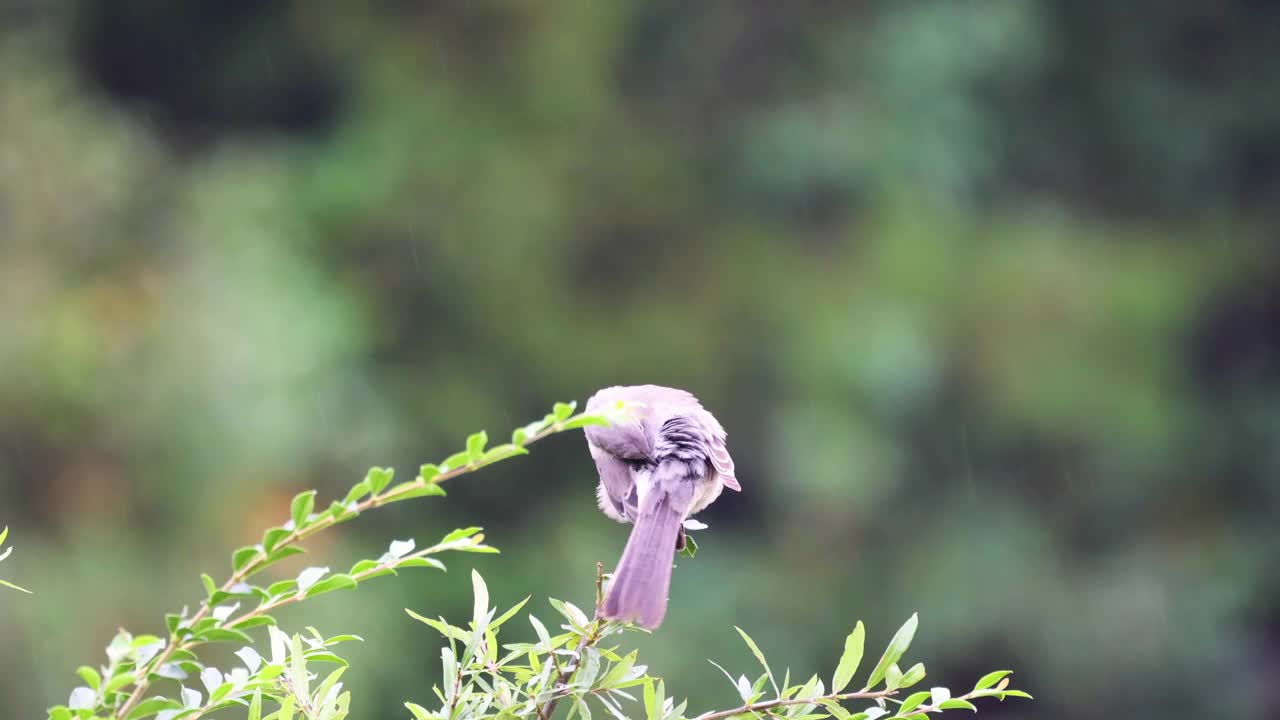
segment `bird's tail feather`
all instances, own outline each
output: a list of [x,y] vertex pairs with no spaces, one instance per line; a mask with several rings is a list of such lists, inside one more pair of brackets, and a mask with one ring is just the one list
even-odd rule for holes
[[656,488],[640,511],[614,576],[604,604],[604,617],[611,619],[630,620],[648,629],[654,629],[661,624],[667,608],[673,561],[677,538],[682,522],[682,513],[675,507],[669,494]]

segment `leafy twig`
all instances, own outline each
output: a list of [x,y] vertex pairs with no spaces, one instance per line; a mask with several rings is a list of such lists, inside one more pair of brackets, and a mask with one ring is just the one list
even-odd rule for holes
[[857,699],[868,699],[872,700],[893,697],[899,690],[882,690],[880,691],[862,691],[850,693],[835,693],[808,698],[777,699],[766,701],[745,704],[737,708],[707,713],[698,716],[693,720],[720,720],[737,715],[768,710],[777,707],[808,704],[817,704],[821,701],[837,701]]
[[542,720],[550,720],[558,703],[566,695],[559,692],[566,688],[570,679],[581,665],[581,658],[586,648],[594,645],[602,636],[602,630],[607,621],[600,616],[603,603],[603,564],[597,561],[596,570],[596,603],[594,615],[589,627],[585,629],[569,660],[560,671],[553,686],[553,696],[539,709],[538,713]]
[[[572,406],[558,405],[554,419],[551,415],[536,432],[530,434],[518,429],[511,453],[487,460],[474,458],[455,467],[447,467],[428,480],[420,475],[415,481],[406,482],[382,494],[372,493],[340,516],[330,513],[303,527],[296,527],[274,544],[270,553],[265,547],[260,547],[257,555],[240,567],[218,588],[219,592],[228,594],[246,579],[269,564],[271,555],[282,548],[294,545],[330,527],[353,518],[363,512],[419,493],[431,485],[436,485],[459,476],[473,472],[506,457],[522,453],[524,447],[550,435],[590,423],[593,419],[583,414],[571,417]],[[188,650],[202,643],[198,641],[183,642],[176,629],[170,636],[163,650],[147,664],[135,671],[134,690],[112,716],[118,720],[125,719],[143,698],[151,685],[150,675],[170,660],[179,649]],[[305,596],[300,594],[277,602],[268,608],[260,607],[237,619],[238,622],[301,599]],[[183,623],[185,627],[190,627],[203,620],[212,612],[212,604],[206,600],[192,618]],[[428,549],[414,554],[419,556],[427,554]],[[569,407],[568,412],[561,412],[562,407]]]

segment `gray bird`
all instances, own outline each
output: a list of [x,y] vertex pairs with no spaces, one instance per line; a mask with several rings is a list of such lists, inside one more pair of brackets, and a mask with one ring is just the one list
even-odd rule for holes
[[734,464],[725,446],[726,430],[689,392],[655,385],[607,387],[588,399],[586,412],[608,414],[615,419],[610,426],[587,426],[584,433],[600,476],[598,499],[602,511],[611,518],[634,525],[606,596],[603,612],[605,618],[632,621],[652,630],[660,625],[666,613],[674,553],[685,545],[682,522],[714,501],[725,487],[741,491],[734,474]]

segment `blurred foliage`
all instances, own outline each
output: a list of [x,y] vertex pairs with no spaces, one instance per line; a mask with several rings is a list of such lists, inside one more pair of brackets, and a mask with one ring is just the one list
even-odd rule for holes
[[[745,489],[708,510],[699,555],[678,567],[668,622],[641,650],[703,708],[731,703],[706,659],[744,653],[728,625],[748,626],[781,666],[828,667],[853,617],[892,628],[904,607],[920,608],[931,677],[962,682],[995,661],[1018,668],[1037,705],[999,705],[993,716],[1085,718],[1098,706],[1131,718],[1202,714],[1266,718],[1280,713],[1273,678],[1280,662],[1280,256],[1280,52],[1280,6],[1255,0],[1009,0],[830,3],[381,1],[299,3],[10,0],[0,11],[0,517],[23,543],[4,571],[36,594],[0,593],[0,700],[19,718],[65,699],[76,666],[124,627],[148,633],[164,611],[198,599],[192,568],[208,568],[288,515],[289,498],[307,486],[335,495],[376,462],[411,468],[459,442],[458,428],[509,428],[556,397],[583,397],[604,384],[652,382],[693,389],[726,425]],[[486,526],[507,558],[476,561],[501,601],[589,588],[595,561],[612,562],[626,536],[594,509],[594,470],[581,443],[561,437],[451,496],[453,520]],[[387,716],[439,671],[435,645],[408,631],[401,606],[452,616],[470,605],[464,589],[423,577],[318,599],[307,621],[364,635],[345,680],[369,717]],[[341,543],[314,547],[307,565],[337,564],[380,551],[391,537],[447,530],[436,511],[413,504],[347,527]]]

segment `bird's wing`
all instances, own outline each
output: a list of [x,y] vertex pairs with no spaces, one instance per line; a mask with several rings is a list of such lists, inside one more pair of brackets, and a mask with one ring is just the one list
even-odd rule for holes
[[[647,461],[652,455],[652,439],[648,430],[648,420],[651,409],[638,403],[622,412],[613,413],[613,422],[608,426],[590,425],[584,428],[590,451],[597,467],[600,478],[598,497],[601,510],[618,521],[633,522],[637,514],[637,494],[631,468],[634,463]],[[617,394],[615,387],[600,391],[587,401],[588,412],[614,411],[613,404],[626,398]]]
[[589,444],[589,449],[599,473],[598,501],[603,513],[621,522],[633,522],[637,513],[637,494],[630,466],[626,461],[593,444]]
[[709,457],[716,472],[726,487],[741,492],[741,487],[736,478],[734,462],[727,449],[724,437],[712,434],[710,436],[707,449]]

